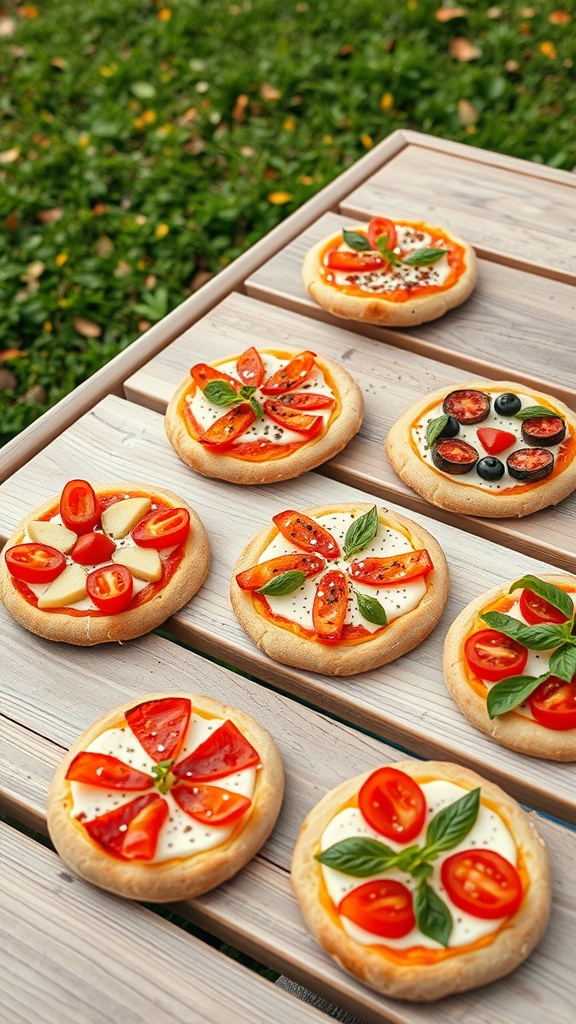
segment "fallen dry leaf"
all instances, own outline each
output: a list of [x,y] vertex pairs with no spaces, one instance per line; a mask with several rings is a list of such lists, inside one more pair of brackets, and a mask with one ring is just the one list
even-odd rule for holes
[[7,164],[13,162],[17,160],[20,154],[20,147],[13,147],[13,148],[0,152],[0,163]]
[[482,51],[463,37],[454,37],[449,44],[449,52],[451,57],[460,62],[468,62],[479,58]]
[[62,208],[55,207],[38,212],[37,217],[42,223],[48,225],[56,222],[62,218],[64,211]]
[[549,16],[549,21],[553,24],[566,24],[570,22],[572,16],[567,12],[560,10],[554,10]]
[[14,19],[9,17],[2,17],[0,20],[0,38],[8,38],[15,34],[14,33],[16,28],[16,23]]
[[21,220],[17,213],[12,212],[7,215],[5,219],[6,227],[8,231],[15,231],[20,226]]
[[44,261],[38,260],[32,262],[27,266],[25,274],[20,276],[22,280],[32,280],[37,279],[41,276],[45,269]]
[[466,12],[466,9],[462,7],[440,7],[435,11],[434,16],[436,20],[442,23],[448,22],[459,17],[465,16]]
[[190,283],[190,286],[193,291],[197,290],[210,280],[213,276],[212,272],[205,270],[199,270],[193,277]]
[[232,117],[237,123],[241,123],[245,121],[249,99],[248,95],[244,94],[239,94],[236,99],[232,111]]
[[97,324],[81,317],[78,317],[73,320],[74,329],[82,336],[88,338],[97,338],[101,336],[102,332],[102,328]]
[[276,101],[280,98],[281,94],[279,90],[271,84],[267,83],[263,83],[260,87],[259,92],[262,99],[266,101]]
[[14,348],[8,348],[0,351],[0,362],[4,362],[8,360],[13,359],[27,357],[27,353],[13,347]]
[[459,119],[462,125],[468,126],[476,123],[478,119],[478,113],[471,102],[465,99],[462,99],[458,101],[457,107]]

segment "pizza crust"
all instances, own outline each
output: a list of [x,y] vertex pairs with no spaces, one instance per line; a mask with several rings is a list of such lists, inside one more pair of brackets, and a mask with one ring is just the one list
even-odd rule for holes
[[[236,581],[236,575],[257,563],[260,556],[279,532],[275,526],[262,530],[244,549],[237,560],[231,582],[230,595],[233,608],[243,629],[262,651],[278,662],[306,670],[335,676],[358,674],[390,662],[416,647],[432,630],[440,619],[448,596],[449,572],[444,553],[435,538],[418,524],[396,512],[379,507],[379,520],[392,528],[408,531],[414,549],[427,548],[435,568],[425,577],[426,592],[417,607],[389,623],[374,639],[359,644],[339,645],[328,645],[296,635],[291,629],[282,627],[257,612],[251,592],[240,589]],[[354,511],[362,515],[374,506],[367,503],[341,503],[301,510],[313,517],[331,512],[343,512]]]
[[[294,478],[332,458],[342,450],[360,428],[364,412],[364,400],[360,388],[347,371],[327,357],[316,356],[316,365],[330,376],[336,388],[340,409],[330,418],[327,429],[287,456],[260,462],[245,460],[226,453],[214,453],[205,445],[200,444],[189,432],[178,410],[184,396],[191,386],[191,376],[183,380],[168,404],[164,420],[167,437],[180,458],[191,468],[205,476],[241,484],[259,484]],[[277,351],[290,360],[302,350],[283,348]],[[218,366],[223,360],[210,365]]]
[[358,791],[371,771],[343,783],[326,795],[307,817],[299,833],[292,860],[292,884],[306,925],[320,944],[341,966],[377,992],[390,997],[418,1002],[430,1002],[451,994],[475,988],[507,975],[527,957],[544,935],[548,921],[551,898],[550,866],[546,848],[528,816],[516,802],[497,786],[469,770],[454,764],[441,762],[404,761],[391,766],[418,780],[441,778],[472,789],[481,786],[482,797],[496,806],[522,852],[529,879],[529,886],[521,907],[489,945],[467,951],[434,964],[398,964],[381,953],[376,946],[366,947],[352,940],[327,911],[320,900],[322,869],[315,856],[319,851],[321,836],[331,819]]
[[[269,732],[246,713],[207,696],[179,692],[147,695],[124,705],[105,715],[86,730],[71,748],[56,772],[49,791],[47,809],[49,833],[58,853],[68,866],[83,879],[108,891],[127,898],[162,903],[192,898],[210,890],[233,876],[252,859],[267,839],[275,824],[282,803],[284,784],[284,772],[279,752]],[[71,803],[70,788],[66,773],[72,760],[106,729],[117,726],[127,710],[146,701],[166,697],[186,697],[192,700],[192,707],[233,722],[259,753],[262,767],[258,769],[252,807],[226,842],[210,850],[158,864],[149,864],[122,861],[108,854],[94,842],[83,828],[70,814]]]
[[[452,231],[442,228],[442,233],[464,251],[465,266],[463,272],[451,287],[424,295],[415,295],[404,301],[393,301],[377,295],[350,295],[325,281],[322,265],[322,256],[325,249],[331,242],[342,238],[341,230],[326,237],[310,248],[306,255],[302,268],[302,280],[307,291],[316,302],[337,317],[390,327],[410,327],[439,318],[452,309],[460,305],[469,297],[477,282],[478,271],[476,255],[472,247]],[[352,227],[351,231],[361,231],[367,226],[363,224]],[[433,232],[434,228],[421,223],[421,229]],[[409,226],[410,222],[402,221],[403,225]]]
[[[156,628],[189,601],[201,587],[207,576],[210,563],[210,553],[208,537],[202,522],[194,509],[173,492],[166,489],[135,482],[94,485],[94,490],[97,496],[113,492],[122,493],[131,491],[161,499],[171,506],[186,508],[190,515],[190,532],[184,546],[183,558],[165,587],[144,604],[114,615],[88,615],[76,616],[54,610],[48,611],[37,608],[25,599],[16,588],[4,559],[0,559],[0,599],[14,619],[31,632],[50,640],[82,646],[89,646],[112,641],[121,642],[140,636]],[[23,541],[28,524],[58,505],[59,496],[54,496],[24,518],[7,541],[5,550]]]
[[[479,730],[494,739],[502,745],[518,752],[555,761],[576,761],[576,729],[561,731],[547,729],[534,720],[512,712],[490,719],[487,709],[486,700],[469,685],[464,659],[463,645],[468,636],[479,628],[489,628],[483,623],[478,624],[479,615],[495,602],[509,593],[510,584],[494,589],[478,597],[461,611],[448,630],[444,648],[444,675],[449,691],[465,717]],[[565,575],[549,575],[537,574],[539,579],[555,585],[570,584],[576,589],[576,577]]]
[[533,396],[536,404],[547,402],[566,422],[568,432],[576,439],[576,416],[566,405],[557,399],[517,382],[473,380],[444,387],[413,403],[390,428],[385,445],[388,458],[397,475],[409,486],[433,505],[454,512],[490,518],[519,518],[560,502],[576,489],[576,458],[559,473],[532,484],[527,489],[515,494],[505,495],[458,483],[458,477],[448,476],[425,463],[416,452],[411,443],[412,424],[432,406],[440,402],[454,390],[466,389],[519,392]]

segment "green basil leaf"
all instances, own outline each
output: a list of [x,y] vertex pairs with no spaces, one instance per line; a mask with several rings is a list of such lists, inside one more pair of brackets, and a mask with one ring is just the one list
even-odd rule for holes
[[442,946],[446,947],[448,943],[453,924],[451,913],[447,906],[423,878],[415,893],[414,908],[417,925],[421,932],[428,937],[439,942]]
[[430,820],[427,830],[425,846],[422,855],[422,860],[429,860],[441,853],[454,847],[465,837],[473,826],[477,818],[480,804],[480,788],[476,788],[443,809]]
[[522,420],[533,418],[548,417],[556,417],[558,414],[552,410],[543,406],[537,405],[535,406],[525,407],[516,413],[516,417]]
[[316,855],[316,859],[323,864],[350,875],[361,878],[371,876],[394,866],[398,858],[398,854],[384,844],[374,839],[359,837],[352,837],[336,843],[320,854]]
[[375,598],[355,590],[354,592],[358,608],[361,614],[368,622],[384,626],[388,623],[386,612],[381,603]]
[[377,247],[382,257],[386,259],[391,265],[396,266],[400,265],[402,261],[398,255],[388,248],[387,236],[382,235],[377,238]]
[[372,248],[366,236],[360,233],[345,229],[344,228],[342,234],[345,243],[354,250],[359,252],[368,251]]
[[548,678],[549,672],[539,677],[517,675],[505,679],[491,687],[487,696],[487,710],[491,719],[512,710],[528,698],[541,682]]
[[248,400],[252,397],[256,390],[256,386],[248,385],[242,385],[240,389],[239,394],[243,399]]
[[488,626],[512,638],[532,650],[550,650],[557,647],[565,641],[566,637],[564,626],[550,623],[544,623],[532,626],[527,626],[515,618],[499,612],[486,612],[481,617]]
[[413,251],[409,256],[402,260],[403,264],[411,266],[427,266],[436,262],[446,254],[446,249],[432,248],[425,248]]
[[208,400],[214,404],[219,405],[231,405],[239,403],[241,399],[238,393],[227,382],[215,379],[208,382],[204,388],[203,393]]
[[426,862],[418,863],[411,871],[412,876],[416,879],[427,879],[433,872],[433,866]]
[[430,421],[426,429],[426,445],[431,448],[434,443],[441,435],[447,423],[449,418],[448,414],[444,414]]
[[282,596],[290,594],[301,586],[306,579],[306,574],[299,570],[289,570],[280,574],[269,581],[256,591],[258,593],[273,596]]
[[262,405],[255,398],[250,398],[249,403],[253,411],[258,419],[262,418],[264,414]]
[[520,588],[529,590],[541,597],[556,608],[566,615],[568,620],[572,620],[575,612],[575,607],[571,599],[567,593],[554,585],[544,581],[532,575],[527,575],[514,582],[510,588],[510,592]]
[[557,676],[566,682],[570,682],[576,673],[576,644],[571,642],[563,645],[551,654],[549,665],[550,673]]
[[161,761],[152,766],[150,772],[154,780],[154,784],[160,793],[165,794],[169,791],[172,785],[175,780],[175,776],[170,773],[170,769],[175,759]]
[[354,554],[364,549],[374,538],[378,530],[379,520],[377,507],[373,506],[370,510],[350,525],[347,531],[344,542],[343,554],[345,558],[349,558]]

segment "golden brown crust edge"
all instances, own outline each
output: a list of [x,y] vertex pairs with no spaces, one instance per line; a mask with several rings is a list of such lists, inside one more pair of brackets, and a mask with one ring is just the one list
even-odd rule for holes
[[[576,729],[565,731],[548,730],[531,719],[512,713],[490,719],[485,699],[475,692],[469,684],[463,661],[463,645],[477,618],[484,609],[495,601],[509,593],[511,582],[507,585],[495,588],[477,598],[462,610],[450,627],[445,640],[443,665],[446,684],[454,700],[464,715],[475,727],[507,748],[529,755],[555,761],[576,761]],[[538,578],[555,585],[572,584],[576,589],[576,576],[539,574]]]
[[566,421],[576,438],[576,415],[563,403],[554,397],[517,382],[492,380],[472,380],[447,386],[429,394],[411,405],[390,428],[385,443],[388,459],[399,478],[433,505],[454,512],[490,518],[519,518],[560,502],[576,489],[576,458],[557,477],[545,479],[532,485],[529,490],[513,495],[492,494],[475,487],[461,484],[427,466],[414,451],[410,443],[411,424],[431,405],[442,400],[453,390],[468,389],[483,389],[519,391],[550,403]]
[[[377,296],[364,297],[348,295],[324,282],[320,271],[322,251],[332,239],[340,238],[340,231],[324,238],[308,250],[302,268],[302,280],[307,291],[316,302],[335,316],[390,327],[410,327],[439,318],[452,309],[460,305],[469,297],[477,282],[478,270],[476,255],[472,247],[453,232],[442,228],[445,234],[465,250],[466,265],[462,275],[451,288],[428,296],[413,297],[407,302],[393,302]],[[366,225],[357,225],[357,231]]]
[[[360,428],[364,413],[364,402],[362,393],[358,385],[348,372],[327,357],[317,356],[316,361],[320,368],[325,367],[338,388],[341,404],[340,412],[329,424],[328,429],[320,436],[286,457],[265,462],[250,462],[223,454],[215,454],[191,437],[178,412],[179,403],[190,385],[190,376],[183,380],[169,402],[164,419],[166,435],[182,461],[204,476],[240,484],[253,485],[294,478],[332,458],[344,448]],[[295,356],[301,349],[287,349],[283,346],[281,351]]]
[[[233,876],[255,856],[273,829],[282,803],[284,784],[284,773],[281,758],[270,733],[248,714],[212,698],[179,692],[150,694],[129,702],[104,716],[87,729],[74,744],[56,771],[49,792],[47,809],[49,834],[60,856],[73,871],[87,881],[117,895],[149,902],[171,902],[194,897],[215,887]],[[223,718],[230,718],[260,754],[262,767],[258,772],[252,808],[244,825],[219,847],[190,857],[150,866],[117,860],[102,851],[70,816],[68,808],[69,785],[65,777],[71,760],[104,730],[115,725],[127,710],[145,701],[161,697],[189,697],[194,707]]]
[[521,848],[530,879],[530,884],[521,908],[491,944],[432,965],[399,966],[372,949],[354,942],[328,915],[318,898],[321,869],[315,858],[323,831],[336,812],[354,795],[371,772],[345,782],[325,796],[307,817],[299,833],[292,860],[292,883],[305,923],[320,944],[344,968],[377,992],[390,997],[418,1002],[430,1002],[451,994],[478,987],[509,974],[529,955],[545,933],[548,922],[551,898],[550,864],[547,851],[530,818],[515,801],[497,786],[469,770],[450,763],[405,761],[392,766],[418,780],[437,776],[470,788],[480,785],[484,796],[498,806],[517,843]]
[[[256,564],[260,555],[278,531],[274,526],[262,530],[244,549],[237,560],[231,581],[230,594],[233,609],[243,629],[262,651],[278,662],[305,670],[335,676],[361,673],[392,661],[416,647],[432,630],[440,619],[447,599],[449,586],[449,571],[442,548],[431,534],[418,524],[396,512],[379,507],[379,518],[393,527],[399,527],[408,531],[415,548],[427,548],[435,568],[426,576],[427,591],[416,609],[392,621],[378,637],[362,644],[331,647],[299,636],[262,617],[255,609],[251,593],[241,590],[236,581],[236,575]],[[370,503],[354,502],[314,507],[303,511],[312,516],[328,513],[353,510],[363,513],[373,507]]]
[[[93,485],[97,496],[112,491],[124,492],[134,491],[159,497],[174,506],[186,508],[190,514],[191,530],[185,545],[183,558],[167,585],[149,601],[138,608],[113,615],[77,617],[55,611],[48,612],[35,607],[23,598],[14,585],[4,559],[0,558],[0,599],[14,619],[31,632],[50,640],[84,646],[108,642],[122,642],[142,635],[161,625],[167,618],[186,604],[198,591],[206,579],[210,563],[210,553],[208,537],[203,524],[195,510],[172,491],[140,482],[117,482]],[[27,525],[51,509],[59,498],[55,496],[29,514],[20,522],[6,544],[6,548],[22,542]]]

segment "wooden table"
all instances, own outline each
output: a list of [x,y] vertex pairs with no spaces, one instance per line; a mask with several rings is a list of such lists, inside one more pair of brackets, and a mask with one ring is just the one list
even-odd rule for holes
[[[572,953],[576,932],[576,891],[572,865],[576,856],[574,767],[514,754],[475,731],[462,717],[446,691],[441,668],[444,636],[455,615],[474,596],[527,572],[576,569],[576,497],[521,521],[476,519],[445,514],[414,494],[392,472],[382,448],[388,428],[410,402],[436,388],[474,374],[517,379],[548,391],[576,409],[576,363],[572,351],[576,319],[576,176],[410,132],[392,135],[2,451],[0,536],[4,540],[24,514],[78,475],[97,480],[140,479],[172,488],[196,507],[209,533],[214,562],[204,588],[162,630],[122,645],[83,649],[50,643],[23,631],[1,610],[0,805],[8,817],[0,826],[2,912],[0,916],[0,1001],[10,1022],[146,1022],[169,1016],[175,1021],[322,1021],[326,1015],[225,954],[219,946],[224,942],[368,1022],[504,1024],[546,1020],[550,1024],[572,1021],[576,990]],[[377,996],[345,974],[316,946],[303,925],[289,885],[289,861],[300,822],[323,794],[348,777],[405,755],[439,757],[472,766],[527,805],[552,853],[555,903],[549,932],[528,961],[510,977],[483,989],[426,1006],[398,1003]],[[127,903],[75,879],[44,841],[46,789],[65,749],[95,718],[128,699],[164,689],[192,690],[219,697],[255,715],[274,735],[286,767],[287,791],[279,822],[263,850],[235,879],[197,900],[161,910]],[[358,497],[406,510],[440,540],[451,567],[451,592],[441,623],[420,647],[388,666],[359,676],[335,679],[288,668],[261,654],[241,630],[228,602],[228,584],[238,552],[279,507],[301,507]],[[334,460],[294,481],[247,489],[203,478],[182,464],[165,439],[162,415],[169,397],[193,363],[273,341],[327,353],[348,368],[364,392],[367,413],[358,436]],[[337,321],[307,298],[299,276],[306,247],[335,227],[375,214],[421,218],[449,225],[474,245],[481,261],[478,287],[468,302],[442,319],[406,332]]]

